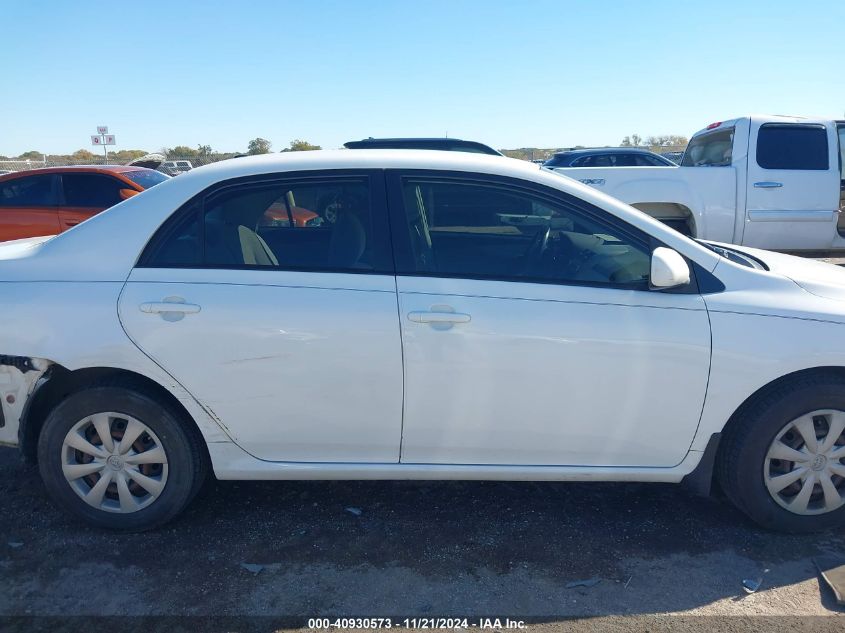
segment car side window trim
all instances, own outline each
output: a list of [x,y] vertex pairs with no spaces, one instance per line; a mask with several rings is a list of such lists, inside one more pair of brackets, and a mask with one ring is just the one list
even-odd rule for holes
[[405,177],[443,181],[453,180],[457,183],[505,187],[556,205],[570,206],[586,217],[606,225],[650,253],[660,244],[658,240],[597,207],[570,194],[538,184],[509,177],[471,172],[440,170],[416,170],[386,169],[386,178],[388,202],[392,232],[396,275],[400,277],[414,277],[464,279],[569,286],[645,291],[649,290],[648,284],[616,283],[604,283],[575,280],[564,280],[539,277],[475,274],[420,271],[415,269],[413,249],[409,231],[403,229],[407,224],[402,182]]
[[[318,170],[272,173],[233,178],[214,184],[193,196],[170,215],[147,242],[133,268],[217,270],[257,270],[277,272],[302,272],[381,275],[393,275],[395,270],[390,231],[383,170],[373,169],[341,169],[337,170]],[[331,180],[362,179],[366,179],[369,188],[373,233],[374,259],[372,269],[362,269],[301,266],[285,264],[276,266],[241,264],[205,263],[205,246],[204,231],[200,231],[200,263],[178,264],[158,264],[152,260],[159,247],[179,228],[188,216],[195,214],[198,226],[202,227],[206,201],[228,191],[251,186],[302,184]]]

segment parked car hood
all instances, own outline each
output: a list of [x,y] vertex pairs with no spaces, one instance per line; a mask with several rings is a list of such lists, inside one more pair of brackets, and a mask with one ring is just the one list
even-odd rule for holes
[[845,267],[805,258],[769,251],[726,244],[719,245],[747,254],[761,261],[773,272],[781,275],[790,279],[809,293],[822,297],[835,300],[845,301]]

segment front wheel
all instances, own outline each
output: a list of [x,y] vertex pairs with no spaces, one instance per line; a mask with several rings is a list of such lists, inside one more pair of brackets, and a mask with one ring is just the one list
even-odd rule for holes
[[52,411],[45,422],[39,438],[38,453],[41,476],[49,493],[58,504],[89,523],[100,527],[136,531],[154,528],[173,518],[190,502],[202,483],[204,466],[198,439],[169,408],[143,392],[121,387],[96,387],[71,395]]
[[725,431],[717,463],[717,474],[725,492],[736,505],[758,523],[767,528],[790,532],[811,532],[845,525],[845,381],[832,377],[816,377],[803,378],[770,392],[750,403]]

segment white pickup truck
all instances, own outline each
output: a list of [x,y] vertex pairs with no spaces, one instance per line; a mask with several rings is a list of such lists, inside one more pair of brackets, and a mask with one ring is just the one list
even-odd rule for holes
[[782,116],[751,116],[711,124],[693,136],[678,167],[565,167],[552,169],[615,197],[696,238],[782,251],[830,251],[845,250],[845,178],[845,121]]

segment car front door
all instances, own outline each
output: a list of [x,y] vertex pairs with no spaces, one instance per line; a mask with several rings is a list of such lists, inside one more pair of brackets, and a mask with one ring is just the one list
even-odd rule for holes
[[710,328],[702,297],[694,292],[658,292],[649,290],[650,246],[647,237],[603,211],[565,193],[517,180],[444,172],[390,172],[389,183],[405,369],[405,400],[401,462],[406,463],[517,465],[674,466],[683,459],[694,436],[703,405],[710,361]]
[[742,244],[749,246],[769,249],[820,250],[833,246],[838,218],[840,183],[838,146],[835,127],[823,121],[806,120],[799,123],[760,123],[752,120],[751,129],[752,146],[757,149],[749,152],[747,185],[746,222]]
[[[135,343],[174,377],[228,430],[235,442],[257,458],[274,461],[398,463],[399,456],[403,386],[400,332],[382,172],[307,172],[222,183],[189,202],[156,234],[125,286],[118,307],[122,324]],[[308,214],[309,223],[267,221],[270,208]]]
[[65,173],[61,175],[63,199],[58,212],[62,230],[67,230],[106,209],[117,204],[123,200],[120,194],[120,190],[128,187],[124,182],[105,174],[89,173]]
[[25,238],[58,234],[61,230],[58,215],[58,204],[56,176],[49,174],[39,174],[3,180],[0,184],[0,241],[14,240]]

